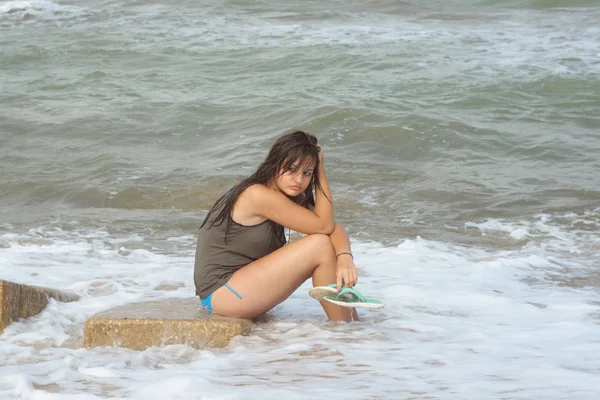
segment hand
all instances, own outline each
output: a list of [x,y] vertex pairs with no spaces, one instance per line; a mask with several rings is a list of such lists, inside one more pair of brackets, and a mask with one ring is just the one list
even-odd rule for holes
[[358,279],[356,268],[353,261],[352,257],[346,254],[343,254],[338,258],[336,272],[337,288],[338,292],[341,291],[342,284],[347,287],[351,288],[357,283]]
[[319,151],[318,154],[319,163],[322,165],[324,160],[324,151],[323,147],[324,146],[318,145],[316,146]]

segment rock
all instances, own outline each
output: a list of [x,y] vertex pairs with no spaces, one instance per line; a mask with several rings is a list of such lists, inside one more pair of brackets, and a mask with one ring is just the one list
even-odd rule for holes
[[41,312],[47,306],[49,298],[64,302],[78,301],[79,297],[78,295],[44,287],[26,285],[0,280],[0,334],[12,322],[20,318],[27,318],[35,315]]
[[201,309],[200,300],[196,298],[174,298],[162,300],[129,304],[113,308],[99,313],[88,319],[85,326],[84,347],[105,346],[125,347],[135,350],[142,350],[154,346],[163,346],[173,344],[185,344],[200,349],[227,346],[233,337],[239,335],[248,335],[254,323],[250,320],[218,316]]

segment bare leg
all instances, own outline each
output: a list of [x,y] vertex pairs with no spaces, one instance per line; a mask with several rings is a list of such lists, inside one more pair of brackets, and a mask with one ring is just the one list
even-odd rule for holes
[[[330,237],[326,235],[315,234],[301,238],[264,257],[249,264],[234,273],[227,283],[241,295],[242,300],[224,286],[213,292],[212,301],[213,310],[218,314],[245,318],[253,318],[267,311],[283,301],[293,293],[302,283],[312,276],[313,286],[323,286],[336,282],[336,261],[332,243]],[[343,307],[325,301],[320,303],[329,319],[335,321],[345,321],[358,320],[358,315],[354,309]]]

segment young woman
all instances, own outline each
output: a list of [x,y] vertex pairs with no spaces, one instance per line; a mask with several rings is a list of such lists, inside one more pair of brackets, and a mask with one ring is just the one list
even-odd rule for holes
[[[313,286],[325,286],[335,282],[339,291],[343,285],[351,288],[357,283],[357,276],[347,233],[333,218],[332,197],[325,172],[323,152],[315,136],[301,131],[297,131],[282,136],[272,146],[265,160],[253,175],[244,180],[219,199],[208,213],[200,229],[195,258],[194,281],[203,306],[211,312],[233,317],[252,318],[264,313],[290,296],[303,282],[312,277]],[[330,320],[339,321],[358,320],[358,315],[354,309],[339,306],[322,300],[321,305]],[[307,235],[286,245],[284,227]]]

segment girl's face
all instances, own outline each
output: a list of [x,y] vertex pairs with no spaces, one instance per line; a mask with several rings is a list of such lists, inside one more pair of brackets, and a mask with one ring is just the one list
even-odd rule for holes
[[293,163],[290,170],[286,171],[281,170],[276,182],[278,189],[285,194],[291,197],[296,197],[306,190],[311,182],[314,172],[314,165],[310,164],[301,166],[298,161]]

